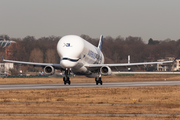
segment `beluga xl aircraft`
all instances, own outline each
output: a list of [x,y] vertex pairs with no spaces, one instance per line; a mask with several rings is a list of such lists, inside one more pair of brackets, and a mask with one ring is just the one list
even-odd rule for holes
[[170,63],[174,61],[153,62],[132,63],[128,63],[108,64],[104,64],[104,56],[102,52],[103,37],[101,34],[99,42],[98,47],[95,46],[78,36],[74,35],[68,35],[63,37],[58,41],[57,48],[57,50],[58,54],[61,59],[59,64],[47,63],[43,63],[27,62],[21,61],[7,60],[3,58],[3,61],[14,63],[25,64],[36,66],[44,67],[44,72],[49,75],[51,75],[55,73],[55,69],[60,69],[58,70],[64,71],[65,75],[63,78],[64,84],[71,84],[70,77],[69,79],[69,74],[72,72],[77,75],[83,75],[87,77],[95,78],[96,85],[100,84],[101,86],[103,83],[101,77],[101,75],[111,75],[111,68],[114,67],[123,67],[134,66],[151,64],[164,63]]

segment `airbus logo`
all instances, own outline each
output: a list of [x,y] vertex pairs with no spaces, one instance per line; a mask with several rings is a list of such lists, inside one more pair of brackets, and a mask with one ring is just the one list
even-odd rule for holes
[[71,43],[64,43],[64,46],[62,47],[73,47],[69,44]]

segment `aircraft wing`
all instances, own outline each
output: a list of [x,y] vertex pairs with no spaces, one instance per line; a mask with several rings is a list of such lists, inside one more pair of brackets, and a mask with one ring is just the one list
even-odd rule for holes
[[2,57],[3,61],[13,63],[23,64],[35,66],[43,67],[48,66],[52,66],[57,69],[61,69],[61,68],[60,64],[44,63],[39,63],[31,62],[17,61],[11,60],[7,60]]
[[90,64],[85,66],[88,68],[99,68],[103,66],[114,67],[122,67],[135,66],[139,66],[151,64],[167,63],[171,63],[175,61],[162,61],[160,62],[149,62],[135,63],[126,63],[112,64]]

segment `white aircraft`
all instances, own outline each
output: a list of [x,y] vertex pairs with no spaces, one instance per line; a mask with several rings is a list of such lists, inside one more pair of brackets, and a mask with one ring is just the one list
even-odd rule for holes
[[153,62],[133,63],[127,62],[129,63],[108,64],[104,64],[104,57],[102,51],[103,36],[101,34],[99,42],[98,47],[95,46],[78,36],[74,35],[68,35],[63,37],[59,40],[59,41],[57,45],[57,51],[61,59],[59,64],[44,63],[26,62],[21,61],[5,60],[3,57],[3,61],[14,63],[25,64],[44,67],[44,71],[45,73],[50,75],[54,74],[55,70],[55,69],[59,69],[63,71],[65,71],[65,77],[63,77],[64,84],[66,85],[68,82],[69,86],[71,83],[69,78],[68,75],[72,72],[77,75],[84,75],[87,77],[95,78],[96,84],[97,86],[100,82],[100,85],[102,85],[101,75],[111,75],[111,68],[114,67],[134,66],[151,64],[164,63],[170,63],[174,61]]

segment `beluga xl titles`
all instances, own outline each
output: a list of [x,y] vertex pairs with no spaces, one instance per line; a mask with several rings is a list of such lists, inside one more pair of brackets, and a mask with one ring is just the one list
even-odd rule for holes
[[14,63],[25,64],[36,66],[44,67],[44,72],[49,75],[51,75],[55,73],[55,69],[60,69],[58,70],[64,71],[65,75],[63,78],[64,84],[71,84],[70,78],[68,77],[71,72],[72,72],[77,75],[83,75],[87,77],[95,78],[96,85],[100,84],[102,86],[102,82],[101,75],[111,75],[111,68],[114,67],[123,67],[134,66],[151,64],[164,63],[170,63],[174,61],[153,62],[132,63],[128,63],[108,64],[104,64],[104,56],[102,52],[103,37],[101,34],[99,42],[98,47],[95,46],[78,36],[74,35],[68,35],[63,37],[58,41],[57,48],[57,50],[58,54],[61,59],[59,64],[48,63],[44,63],[26,62],[21,61],[7,60],[3,58],[3,61]]

